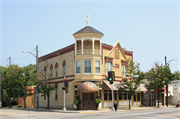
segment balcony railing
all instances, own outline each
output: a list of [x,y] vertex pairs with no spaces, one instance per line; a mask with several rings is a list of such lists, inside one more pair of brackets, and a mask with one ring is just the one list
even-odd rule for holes
[[[92,49],[84,49],[83,52],[84,55],[88,55],[92,54]],[[100,50],[94,50],[94,54],[100,55],[98,54],[100,54]],[[77,50],[77,55],[81,55],[82,54],[82,50]]]

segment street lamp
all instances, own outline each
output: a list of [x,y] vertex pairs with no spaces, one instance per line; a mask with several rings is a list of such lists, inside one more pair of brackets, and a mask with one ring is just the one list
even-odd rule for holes
[[[167,95],[166,100],[167,106],[168,108],[168,85],[167,83],[166,90],[166,97]],[[173,61],[178,59],[173,59],[167,62],[166,61],[166,55],[165,57],[165,65],[166,67],[168,63],[169,64],[172,60]]]
[[[38,78],[38,45],[36,45],[36,55],[35,55],[32,53],[28,51],[22,51],[22,53],[29,53],[33,55],[36,59],[36,78]],[[35,107],[37,110],[38,108],[38,93],[36,88],[36,96]],[[36,84],[36,86],[37,88],[38,84]]]

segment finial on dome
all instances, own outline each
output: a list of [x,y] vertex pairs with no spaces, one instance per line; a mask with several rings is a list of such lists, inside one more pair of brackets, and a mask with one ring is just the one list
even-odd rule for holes
[[133,52],[133,45],[131,48],[131,52]]
[[87,19],[86,23],[87,21],[87,26],[90,26],[89,15],[90,17],[89,12],[89,11],[88,9]]
[[116,42],[118,42],[118,37],[117,35]]

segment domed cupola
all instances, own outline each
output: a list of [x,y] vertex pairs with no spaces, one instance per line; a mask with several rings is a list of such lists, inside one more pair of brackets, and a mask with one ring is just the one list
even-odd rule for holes
[[88,12],[87,19],[87,26],[78,31],[73,34],[73,35],[75,39],[75,55],[101,55],[101,50],[102,48],[101,44],[101,40],[104,35],[104,34],[90,26],[89,16],[90,16]]

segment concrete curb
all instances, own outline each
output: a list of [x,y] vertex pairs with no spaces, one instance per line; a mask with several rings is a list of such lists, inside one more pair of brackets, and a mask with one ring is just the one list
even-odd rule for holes
[[66,113],[109,113],[120,112],[135,111],[149,110],[154,109],[160,109],[171,108],[175,108],[174,106],[171,106],[167,107],[132,107],[130,111],[127,107],[127,109],[120,108],[116,111],[112,112],[111,109],[107,109],[93,110],[70,110],[64,111],[57,109],[48,109],[50,110],[45,109],[41,109],[27,108],[23,108],[13,109],[16,110],[20,110],[35,111],[40,111],[51,112]]

